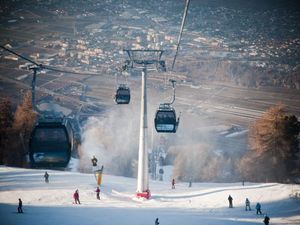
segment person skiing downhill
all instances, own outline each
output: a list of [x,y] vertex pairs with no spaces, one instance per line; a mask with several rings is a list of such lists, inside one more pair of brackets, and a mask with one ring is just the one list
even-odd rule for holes
[[250,212],[251,211],[250,202],[248,198],[246,198],[245,205],[245,209],[247,212],[248,208]]
[[18,209],[18,213],[23,213],[22,206],[22,202],[21,198],[19,198]]
[[257,203],[255,209],[256,207],[256,214],[259,214],[257,213],[262,214],[261,209],[261,204],[259,202]]
[[155,225],[159,225],[158,217],[157,219],[156,217],[155,224]]
[[266,215],[265,216],[263,221],[265,225],[269,225],[270,218]]
[[100,199],[100,190],[98,186],[95,191],[96,193],[96,197],[99,201]]
[[175,189],[175,179],[173,177],[172,182],[172,189]]
[[230,194],[228,198],[229,204],[229,208],[233,208],[233,199]]
[[80,204],[81,204],[79,198],[79,193],[78,189],[74,192],[73,197],[76,205],[77,203]]
[[188,187],[192,187],[192,178],[190,178],[189,181],[189,183]]
[[47,170],[44,175],[45,181],[47,183],[49,183],[49,173],[48,175]]

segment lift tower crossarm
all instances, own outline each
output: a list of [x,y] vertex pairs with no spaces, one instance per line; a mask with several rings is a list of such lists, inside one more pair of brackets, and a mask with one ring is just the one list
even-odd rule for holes
[[[127,67],[134,68],[134,64],[138,64],[143,66],[155,64],[157,69],[165,72],[166,71],[165,66],[165,61],[161,60],[162,55],[164,52],[164,50],[150,49],[123,49],[123,51],[127,53],[129,58],[130,59],[125,61],[125,65],[123,67],[125,70],[129,68]],[[152,53],[157,54],[157,56],[153,58],[149,59],[145,59],[137,58],[133,55],[136,53],[139,54],[139,53],[143,54],[144,53],[148,54],[147,53],[151,54]]]

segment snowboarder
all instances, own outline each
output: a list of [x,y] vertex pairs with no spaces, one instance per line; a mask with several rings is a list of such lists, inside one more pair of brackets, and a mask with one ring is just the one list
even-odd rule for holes
[[175,179],[173,177],[172,182],[172,189],[175,189]]
[[246,205],[245,208],[246,212],[249,208],[249,211],[251,211],[250,202],[248,198],[246,198],[245,205]]
[[155,224],[155,225],[159,225],[158,217],[157,219],[156,217]]
[[270,218],[266,215],[265,216],[263,221],[265,225],[269,225]]
[[22,201],[19,197],[18,209],[18,213],[23,213],[22,206]]
[[228,198],[229,204],[229,208],[233,208],[233,199],[230,194]]
[[96,167],[97,165],[98,160],[97,159],[94,155],[93,158],[91,160],[93,167]]
[[99,201],[100,199],[100,190],[98,186],[95,191],[96,193],[96,197]]
[[259,202],[257,203],[255,209],[256,207],[256,214],[259,214],[257,213],[262,214],[261,209],[261,204]]
[[44,175],[45,181],[47,183],[49,183],[49,173],[48,175],[47,170]]
[[79,198],[79,193],[78,189],[74,192],[73,197],[76,205],[77,203],[80,204],[81,204]]

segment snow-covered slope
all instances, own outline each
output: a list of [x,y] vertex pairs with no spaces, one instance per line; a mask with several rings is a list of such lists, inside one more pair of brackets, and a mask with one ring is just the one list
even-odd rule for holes
[[[263,215],[256,215],[254,208],[257,201],[262,204],[262,211],[270,216],[272,224],[300,224],[300,200],[290,198],[290,195],[298,191],[300,194],[300,186],[271,183],[262,184],[246,183],[244,187],[239,183],[228,184],[214,183],[195,183],[189,188],[187,183],[176,183],[176,189],[171,190],[170,182],[150,181],[152,196],[151,200],[140,200],[135,198],[136,179],[108,175],[104,174],[101,190],[101,200],[96,200],[96,183],[94,175],[59,171],[47,171],[50,175],[50,183],[46,184],[42,178],[45,171],[5,167],[0,167],[0,224],[7,225],[21,224],[26,225],[97,225],[137,225],[154,224],[154,220],[158,216],[161,225],[198,225],[216,225],[227,224],[231,225],[246,224],[263,224]],[[81,205],[73,204],[72,196],[75,189],[79,189]],[[23,200],[24,215],[16,213],[18,198]],[[244,204],[246,196],[251,201],[252,211],[245,211]],[[233,198],[234,209],[228,208],[227,198],[230,193]]]

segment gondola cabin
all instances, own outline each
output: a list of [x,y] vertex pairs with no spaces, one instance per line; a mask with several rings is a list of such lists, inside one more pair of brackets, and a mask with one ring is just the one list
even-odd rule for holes
[[156,112],[155,119],[154,118],[155,128],[157,132],[171,133],[175,133],[177,129],[179,122],[179,117],[177,120],[175,109],[169,104],[168,104],[164,103],[166,104],[161,104]]
[[123,84],[121,84],[118,88],[116,92],[115,98],[115,102],[118,104],[129,104],[130,100],[130,88]]
[[62,118],[53,120],[41,121],[36,124],[31,134],[29,146],[29,154],[30,162],[32,167],[43,167],[47,168],[58,167],[66,167],[69,162],[71,157],[71,153],[73,149],[73,134],[72,129],[68,120]]

